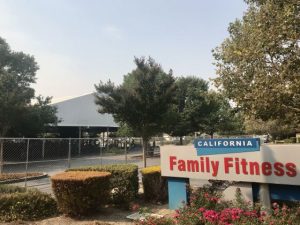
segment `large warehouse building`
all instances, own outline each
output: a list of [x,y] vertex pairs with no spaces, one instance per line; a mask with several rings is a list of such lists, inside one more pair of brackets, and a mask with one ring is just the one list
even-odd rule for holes
[[98,113],[98,107],[95,103],[95,98],[93,93],[92,93],[59,102],[52,104],[57,107],[57,116],[60,121],[57,125],[58,131],[61,137],[83,137],[84,133],[88,133],[91,135],[98,133],[108,132],[112,132],[117,130],[118,126],[113,119],[112,115],[108,114],[102,114]]

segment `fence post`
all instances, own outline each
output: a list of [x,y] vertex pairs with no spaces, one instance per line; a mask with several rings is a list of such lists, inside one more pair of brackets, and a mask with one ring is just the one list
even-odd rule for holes
[[0,139],[0,174],[4,173],[3,172],[4,160],[4,156],[3,143],[3,139]]
[[42,159],[46,158],[45,157],[45,138],[43,138],[42,145]]
[[66,167],[70,168],[71,164],[71,138],[69,138],[69,140],[68,147],[69,145],[68,150],[68,166]]
[[25,180],[25,187],[27,190],[27,183],[28,169],[29,155],[29,148],[30,140],[28,137],[27,141],[27,145],[26,156],[26,162],[25,166],[26,164],[25,173],[26,173]]
[[102,149],[104,145],[104,140],[103,138],[103,142],[101,147],[101,141],[99,141],[100,155],[100,165],[102,165]]
[[127,152],[127,141],[125,137],[125,163],[127,164],[128,163]]
[[78,154],[80,157],[81,153],[81,138],[82,134],[81,136],[82,131],[80,126],[79,129],[79,133],[78,146]]

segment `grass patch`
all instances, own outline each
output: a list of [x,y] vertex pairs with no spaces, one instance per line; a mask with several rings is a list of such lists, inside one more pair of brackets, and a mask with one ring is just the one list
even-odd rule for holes
[[26,173],[28,174],[24,173],[4,173],[0,174],[0,182],[2,181],[17,180],[22,179],[35,177],[44,175],[42,174],[44,173]]

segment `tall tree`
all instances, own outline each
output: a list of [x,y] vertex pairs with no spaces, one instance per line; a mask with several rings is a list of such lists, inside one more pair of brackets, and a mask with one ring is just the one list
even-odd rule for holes
[[16,123],[13,124],[11,129],[7,132],[9,136],[16,136],[35,137],[39,135],[42,135],[48,131],[46,126],[51,124],[55,124],[59,121],[56,115],[57,109],[51,105],[50,106],[51,100],[50,96],[45,98],[41,96],[36,96],[36,102],[27,107],[25,107],[23,113],[17,119]]
[[[44,126],[50,123],[54,123],[58,120],[55,115],[56,110],[50,106],[45,106],[50,102],[50,98],[43,99],[40,97],[37,98],[37,102],[34,106],[30,102],[35,99],[35,94],[34,90],[31,86],[36,80],[36,71],[38,70],[38,66],[33,56],[28,55],[22,52],[18,52],[12,51],[4,39],[0,37],[0,137],[6,136],[9,134],[15,134],[16,127],[18,131],[17,134],[21,136],[28,134],[29,129],[34,128],[36,134],[43,131]],[[25,124],[25,120],[28,126],[22,128],[21,123]],[[29,121],[30,117],[32,120]]]
[[126,123],[134,132],[142,137],[143,143],[143,153],[144,165],[146,168],[146,154],[149,140],[153,136],[160,132],[164,131],[168,121],[171,106],[174,100],[174,79],[172,75],[172,71],[165,73],[160,65],[158,64],[151,58],[147,60],[144,58],[135,58],[136,69],[124,76],[124,79],[122,84],[118,86],[111,82],[103,83],[101,80],[98,85],[94,85],[97,91],[95,103],[99,105],[99,113],[111,113],[117,122]]
[[210,91],[206,98],[206,116],[203,120],[200,125],[200,130],[205,133],[210,135],[212,139],[215,132],[227,134],[241,133],[243,129],[243,124],[239,116],[235,111],[230,105],[228,100],[221,94],[213,91]]
[[270,134],[273,140],[275,140],[279,139],[279,140],[288,138],[294,136],[295,136],[296,131],[294,127],[292,125],[288,124],[285,123],[280,120],[272,120],[264,121],[260,119],[251,118],[247,117],[245,120],[245,127],[246,131],[248,134],[252,134],[261,135]]
[[169,127],[169,132],[172,136],[176,136],[180,137],[180,144],[182,144],[182,137],[191,133],[199,131],[199,125],[206,115],[206,96],[208,92],[208,82],[207,82],[200,78],[190,76],[188,77],[181,77],[176,80],[175,102],[173,108],[174,111],[173,118],[174,123]]
[[226,95],[237,103],[238,107],[242,108],[245,113],[252,117],[259,118],[264,120],[275,119],[290,121],[294,121],[298,125],[300,121],[300,6],[299,0],[247,0],[249,7],[243,18],[230,24],[228,31],[230,36],[214,51],[218,77],[215,81],[217,86],[223,89]]

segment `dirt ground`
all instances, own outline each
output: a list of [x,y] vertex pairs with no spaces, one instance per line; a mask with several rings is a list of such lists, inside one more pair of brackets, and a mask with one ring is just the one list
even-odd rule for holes
[[[99,213],[93,216],[86,218],[75,219],[64,216],[55,217],[46,219],[39,221],[25,221],[5,223],[0,223],[2,225],[134,225],[133,221],[126,218],[126,216],[135,213],[128,210],[122,210],[114,208],[109,208],[103,210]],[[168,205],[150,205],[146,207],[152,210],[152,212],[160,215],[167,216],[171,216],[175,212],[168,209]]]

